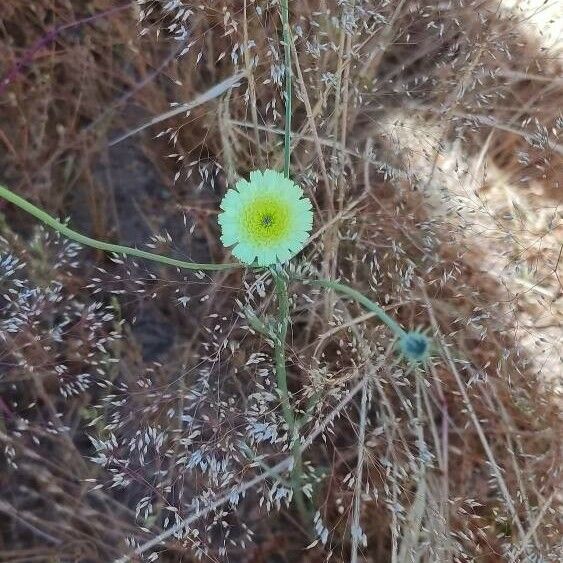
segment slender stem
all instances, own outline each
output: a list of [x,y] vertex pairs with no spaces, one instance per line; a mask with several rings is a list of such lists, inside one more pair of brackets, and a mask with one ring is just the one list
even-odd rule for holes
[[113,244],[91,238],[76,232],[54,218],[44,211],[17,195],[7,188],[0,184],[0,197],[12,203],[33,216],[46,225],[52,228],[67,238],[85,246],[91,247],[99,250],[136,257],[177,267],[182,269],[195,270],[204,270],[215,271],[231,269],[241,267],[239,264],[225,263],[227,264],[213,264],[188,262],[125,246]]
[[351,535],[351,554],[350,563],[358,563],[358,550],[362,533],[360,525],[361,509],[362,502],[361,495],[363,487],[363,471],[365,455],[365,433],[367,421],[368,385],[369,379],[365,377],[362,393],[360,411],[360,415],[358,439],[358,456],[357,458],[353,508],[352,512]]
[[283,31],[283,36],[285,60],[285,128],[284,151],[284,175],[289,178],[291,151],[291,129],[292,107],[292,80],[291,57],[291,39],[289,21],[289,0],[281,0],[281,11]]
[[276,292],[278,300],[278,325],[274,345],[274,355],[278,390],[279,390],[284,418],[288,426],[288,432],[291,437],[294,433],[295,417],[290,403],[287,379],[285,348],[289,318],[289,299],[288,295],[287,282],[280,273],[274,271],[274,277]]
[[304,279],[303,281],[310,284],[332,289],[354,300],[363,306],[368,310],[372,312],[394,332],[396,336],[400,338],[406,334],[400,325],[394,320],[376,303],[372,301],[360,292],[344,284],[329,280],[324,280]]
[[[279,308],[279,327],[274,349],[278,390],[280,392],[284,417],[288,426],[288,431],[291,438],[291,446],[293,454],[293,465],[291,476],[294,497],[303,522],[307,524],[310,520],[301,485],[302,479],[302,456],[299,436],[300,426],[290,402],[287,381],[285,346],[289,316],[288,280],[278,272],[274,272],[274,276]],[[280,0],[283,31],[283,37],[285,61],[285,117],[284,140],[284,175],[288,178],[290,173],[291,151],[292,88],[291,51],[291,39],[289,21],[289,0]]]
[[122,5],[114,7],[99,13],[56,27],[44,35],[26,51],[20,59],[14,63],[14,64],[2,78],[0,81],[0,97],[6,89],[21,73],[25,68],[32,64],[35,56],[42,48],[48,45],[57,38],[60,33],[67,31],[109,16],[117,12],[125,10],[131,6],[131,2],[129,1]]
[[302,450],[298,434],[298,429],[295,435],[292,447],[293,461],[293,465],[291,473],[291,481],[295,502],[303,524],[309,527],[312,521],[312,517],[306,503],[302,488],[302,483],[303,461]]
[[293,467],[291,473],[291,479],[294,497],[299,512],[303,522],[307,524],[311,521],[302,490],[302,455],[299,435],[301,423],[297,420],[290,401],[287,380],[285,345],[289,320],[289,302],[287,280],[280,272],[273,271],[278,302],[278,329],[275,336],[274,351],[277,385],[280,396],[284,418],[288,426],[288,434],[290,438],[291,448],[293,455]]

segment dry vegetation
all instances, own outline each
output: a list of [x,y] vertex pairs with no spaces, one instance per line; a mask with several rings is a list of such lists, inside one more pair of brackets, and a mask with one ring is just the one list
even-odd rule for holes
[[[293,284],[288,366],[293,400],[307,415],[304,475],[314,523],[311,529],[289,502],[291,485],[268,469],[288,458],[288,439],[275,390],[270,344],[256,329],[255,315],[267,322],[275,309],[268,275],[245,272],[195,275],[89,252],[44,231],[13,207],[1,203],[0,434],[0,559],[7,561],[113,561],[139,548],[132,560],[203,561],[560,561],[560,403],[563,278],[561,59],[556,45],[546,48],[521,21],[523,16],[490,2],[290,1],[294,83],[292,174],[314,199],[316,214],[313,239],[293,267],[343,279],[378,301],[407,328],[428,328],[437,345],[433,362],[422,370],[397,363],[388,331],[356,305],[306,285]],[[277,2],[262,0],[112,2],[57,0],[2,0],[0,26],[0,181],[90,235],[196,260],[225,260],[215,220],[219,200],[230,182],[256,168],[279,168],[283,160],[283,53]],[[154,548],[146,543],[186,518],[192,523]],[[213,501],[226,495],[229,500],[211,509]]]

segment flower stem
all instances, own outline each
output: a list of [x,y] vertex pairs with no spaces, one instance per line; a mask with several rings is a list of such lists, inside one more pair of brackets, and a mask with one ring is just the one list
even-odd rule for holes
[[382,322],[386,324],[393,333],[399,338],[406,334],[403,328],[393,319],[376,303],[372,301],[360,292],[344,284],[329,280],[304,279],[303,281],[309,284],[331,289],[352,299],[357,302],[376,315]]
[[274,341],[274,352],[277,386],[280,396],[284,418],[288,427],[288,434],[290,438],[291,448],[294,457],[291,478],[294,498],[303,523],[309,525],[311,520],[302,489],[302,457],[299,434],[300,430],[300,423],[296,418],[294,411],[291,405],[287,383],[285,348],[289,318],[289,312],[288,281],[281,272],[273,270],[278,305],[278,327]]
[[281,0],[281,12],[283,31],[283,35],[285,62],[285,127],[284,150],[284,175],[289,178],[291,150],[291,129],[292,107],[292,81],[291,58],[291,45],[289,19],[289,0]]
[[[284,415],[288,428],[288,432],[291,439],[291,446],[294,458],[291,476],[294,498],[304,525],[311,522],[301,486],[302,478],[302,457],[299,439],[300,423],[296,418],[295,414],[290,402],[287,381],[285,346],[289,316],[288,280],[278,272],[274,272],[274,276],[279,310],[279,328],[275,343],[274,351],[276,368],[277,384],[280,393]],[[280,0],[285,62],[285,118],[284,141],[284,176],[288,178],[290,174],[291,152],[292,89],[291,48],[291,41],[289,21],[289,0]]]
[[308,527],[311,525],[312,519],[311,513],[308,508],[305,499],[302,488],[302,472],[303,468],[302,455],[302,450],[297,429],[292,446],[293,462],[293,466],[291,472],[291,481],[295,502],[303,524]]
[[85,236],[71,229],[44,211],[17,195],[7,188],[0,184],[0,197],[10,202],[67,238],[85,246],[108,252],[127,255],[189,270],[202,270],[215,271],[231,269],[240,267],[240,265],[230,263],[220,264],[197,263],[184,261],[129,247],[109,243]]
[[274,271],[274,277],[276,292],[278,300],[278,325],[275,337],[274,348],[274,355],[278,390],[280,394],[281,401],[284,418],[288,426],[288,434],[292,437],[294,433],[295,419],[293,411],[290,403],[287,379],[285,348],[289,318],[289,301],[287,283],[282,274]]

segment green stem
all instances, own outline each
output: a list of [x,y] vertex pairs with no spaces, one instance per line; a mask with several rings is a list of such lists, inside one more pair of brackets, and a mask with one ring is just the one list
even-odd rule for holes
[[294,497],[299,513],[304,524],[309,524],[311,520],[306,504],[302,489],[302,456],[299,438],[300,424],[297,420],[290,401],[287,380],[285,349],[289,319],[289,310],[288,281],[282,273],[274,270],[273,273],[278,301],[278,328],[276,332],[274,343],[274,352],[277,386],[280,396],[284,418],[287,424],[294,461],[291,473],[291,479]]
[[231,269],[241,267],[239,264],[213,264],[188,262],[129,247],[109,243],[88,237],[77,232],[71,229],[51,216],[47,213],[14,193],[4,186],[0,185],[0,197],[12,203],[33,216],[46,225],[52,228],[67,238],[83,245],[107,252],[117,253],[144,259],[184,269],[193,270],[204,270],[215,271]]
[[291,473],[291,480],[294,498],[303,524],[309,527],[312,521],[312,517],[306,503],[302,488],[302,470],[303,472],[302,451],[300,445],[298,430],[292,445],[293,463],[293,467]]
[[[294,460],[291,476],[294,498],[303,522],[307,524],[311,521],[302,490],[302,457],[299,439],[300,424],[297,420],[289,399],[286,368],[285,347],[289,317],[289,302],[287,285],[288,280],[278,272],[274,272],[274,276],[279,310],[279,326],[274,349],[277,383],[281,398],[284,415],[288,428]],[[289,0],[280,0],[282,21],[285,62],[285,118],[284,141],[284,176],[288,178],[290,173],[291,151],[292,88],[291,51],[291,41],[289,21]]]
[[317,280],[303,279],[304,282],[333,290],[354,300],[363,306],[368,310],[373,313],[393,331],[398,338],[403,337],[406,333],[402,327],[394,320],[376,303],[367,298],[360,292],[344,284],[329,280]]
[[291,58],[291,45],[289,19],[289,0],[281,0],[281,11],[283,31],[283,36],[285,60],[285,127],[284,150],[284,176],[289,177],[290,168],[291,146],[291,129],[292,107],[292,81]]
[[289,320],[289,301],[287,283],[282,274],[274,271],[274,277],[276,292],[278,300],[278,325],[275,337],[274,346],[274,355],[278,390],[279,390],[284,418],[288,426],[288,432],[291,437],[294,433],[295,417],[290,403],[289,394],[287,383],[287,377],[285,351],[285,345]]

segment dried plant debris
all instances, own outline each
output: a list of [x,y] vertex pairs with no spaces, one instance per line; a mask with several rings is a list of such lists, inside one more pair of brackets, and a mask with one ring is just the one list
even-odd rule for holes
[[[291,178],[313,202],[314,227],[302,253],[287,265],[289,322],[285,350],[288,394],[301,428],[297,446],[282,407],[275,363],[280,331],[275,280],[268,271],[187,272],[121,256],[95,253],[36,226],[3,203],[0,230],[0,329],[1,559],[9,561],[154,561],[528,561],[561,560],[560,470],[563,286],[561,62],[553,26],[538,35],[536,21],[554,3],[524,3],[333,0],[289,3],[292,86]],[[0,25],[0,181],[90,235],[187,260],[215,262],[232,259],[220,243],[219,205],[227,190],[253,170],[281,170],[284,159],[285,57],[279,1],[136,0],[121,7],[103,0],[88,3],[42,0],[30,9],[16,0],[4,0]],[[306,282],[320,276],[345,282],[378,303],[411,337],[400,340],[372,314],[344,296]]]

